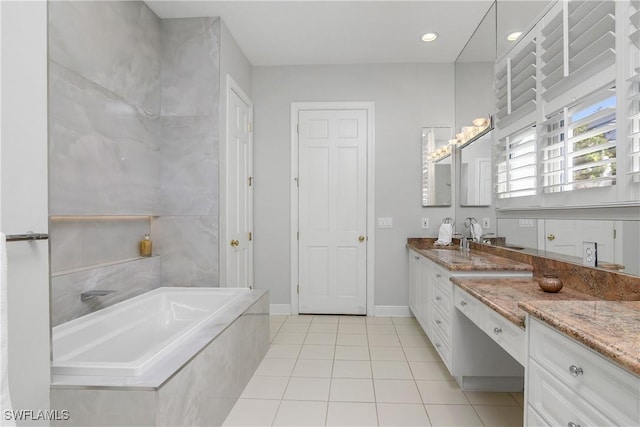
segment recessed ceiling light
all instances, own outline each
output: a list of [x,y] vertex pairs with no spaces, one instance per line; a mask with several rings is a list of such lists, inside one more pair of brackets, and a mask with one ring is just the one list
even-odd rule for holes
[[433,32],[432,33],[428,33],[424,34],[421,38],[422,41],[427,42],[432,42],[436,40],[438,38],[438,34]]
[[517,31],[510,34],[506,37],[508,41],[515,41],[519,38],[522,33],[523,32]]

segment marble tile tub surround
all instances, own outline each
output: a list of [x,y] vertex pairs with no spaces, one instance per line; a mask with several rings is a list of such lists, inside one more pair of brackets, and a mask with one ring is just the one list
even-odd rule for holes
[[[135,258],[128,261],[108,265],[91,267],[52,275],[51,282],[51,325],[55,326],[68,321],[128,299],[159,287],[161,283],[160,276],[160,256],[148,258]],[[95,289],[115,291],[105,296],[97,297],[85,302],[81,301],[80,296],[82,292],[89,291]]]
[[[201,352],[190,346],[183,346],[181,356],[143,378],[129,377],[124,378],[114,377],[93,378],[65,376],[55,376],[52,382],[51,407],[69,409],[71,420],[51,424],[67,426],[126,425],[154,426],[179,425],[217,426],[221,425],[248,382],[267,351],[269,344],[268,294],[264,291],[250,291],[247,296],[248,305],[238,307],[241,312],[228,313],[230,317],[215,325],[204,335],[199,336],[200,340],[208,340],[201,346],[196,339],[190,345],[200,345]],[[176,369],[176,360],[181,368]],[[211,342],[211,334],[216,337]]]
[[[587,267],[580,265],[546,258],[529,254],[522,253],[518,251],[494,246],[471,243],[471,250],[494,255],[533,266],[533,277],[540,277],[544,274],[551,273],[557,274],[561,279],[565,287],[600,299],[614,301],[635,301],[640,300],[640,277],[632,276],[622,273]],[[424,249],[432,247],[435,239],[425,238],[409,238],[407,244],[409,248]],[[457,248],[454,244],[453,248]]]
[[[219,282],[217,263],[219,99],[219,19],[199,18],[161,20],[141,1],[119,2],[92,2],[68,1],[49,4],[49,71],[50,197],[52,268],[54,274],[72,269],[86,269],[82,273],[91,283],[80,286],[76,279],[54,277],[52,293],[61,296],[53,301],[55,322],[85,310],[70,309],[72,289],[112,286],[111,281],[99,282],[103,277],[120,276],[126,289],[129,277],[134,279],[129,288],[138,290],[138,277],[150,275],[145,264],[126,264],[130,275],[122,275],[117,266],[108,274],[101,264],[126,261],[136,256],[138,241],[151,229],[155,254],[161,255],[163,282],[168,285],[217,286]],[[147,215],[147,226],[139,226],[127,218],[132,215]],[[161,215],[170,215],[170,219],[156,222],[152,230],[149,222]],[[101,298],[104,305],[116,299]],[[99,222],[108,215],[113,222]]]
[[162,216],[153,220],[151,226],[155,249],[161,256],[161,280],[162,286],[217,286],[219,282],[218,247],[218,226],[217,217],[209,216]]
[[160,80],[161,88],[161,164],[161,217],[152,222],[152,232],[158,252],[162,255],[162,283],[167,286],[219,286],[218,249],[218,169],[220,81],[220,20],[216,18],[161,19],[160,28],[162,59]]
[[640,301],[527,301],[519,304],[520,308],[565,334],[571,337],[635,374],[640,375]]
[[150,226],[151,218],[146,216],[132,216],[124,217],[51,217],[50,226],[50,265],[52,274],[85,267],[139,257],[139,242],[144,234],[150,232]]

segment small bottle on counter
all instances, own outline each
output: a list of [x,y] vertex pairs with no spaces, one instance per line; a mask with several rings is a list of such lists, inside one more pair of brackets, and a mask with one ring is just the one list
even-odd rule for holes
[[143,257],[150,257],[152,254],[152,242],[149,234],[147,232],[144,237],[140,242],[139,247],[140,255]]

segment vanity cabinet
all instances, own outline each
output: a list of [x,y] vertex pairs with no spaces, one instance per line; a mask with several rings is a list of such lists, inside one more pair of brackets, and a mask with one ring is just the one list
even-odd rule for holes
[[428,282],[429,269],[427,264],[429,261],[425,258],[410,250],[409,272],[410,274],[409,299],[409,307],[414,316],[425,332],[429,335],[428,309],[429,309],[427,302],[429,300],[428,295],[429,290],[428,286],[423,286],[423,284]]
[[529,331],[529,356],[527,362],[527,388],[525,393],[527,409],[526,426],[548,426],[565,425],[573,427],[582,426],[640,426],[640,377],[622,369],[600,355],[569,337],[529,316],[527,324]]
[[450,273],[433,262],[410,250],[410,270],[409,307],[418,322],[431,341],[447,367],[451,372],[451,346],[452,324],[451,314],[452,296],[452,285],[449,281]]
[[[456,296],[457,288],[450,280],[451,276],[486,274],[486,272],[462,271],[450,271],[415,251],[410,250],[409,268],[410,272],[409,297],[409,306],[416,319],[433,345],[446,367],[461,387],[466,390],[509,391],[522,391],[524,384],[524,373],[522,364],[502,349],[497,339],[491,337],[456,309]],[[469,305],[464,307],[468,313],[480,312],[481,307],[476,307],[475,303],[482,305],[479,301],[470,299]],[[506,272],[490,272],[494,274],[523,275],[523,273]],[[524,351],[524,339],[519,350]],[[508,331],[510,326],[505,326],[502,331]]]
[[511,356],[523,366],[526,361],[526,334],[525,330],[515,325],[458,287],[454,285],[455,303],[456,308],[468,318]]

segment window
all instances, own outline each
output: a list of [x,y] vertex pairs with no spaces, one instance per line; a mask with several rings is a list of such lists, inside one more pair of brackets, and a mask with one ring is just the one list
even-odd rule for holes
[[614,89],[608,89],[586,100],[550,116],[542,125],[540,144],[540,161],[542,168],[542,185],[544,193],[551,193],[614,185],[616,181],[616,98]]
[[531,196],[536,194],[536,131],[534,126],[528,128],[499,140],[496,147],[496,191],[498,199],[502,199],[527,196]]

